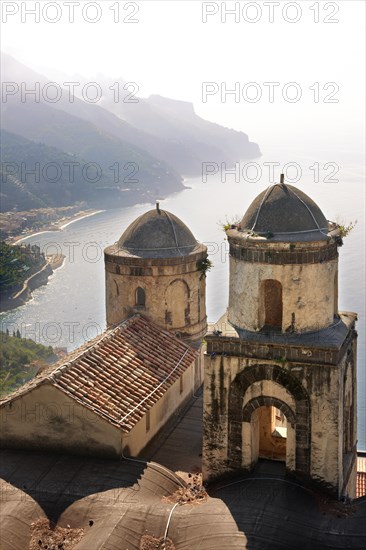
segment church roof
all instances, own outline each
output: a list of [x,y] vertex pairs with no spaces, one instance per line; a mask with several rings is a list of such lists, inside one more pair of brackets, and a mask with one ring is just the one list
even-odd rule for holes
[[123,249],[135,256],[146,258],[168,258],[178,256],[184,256],[189,254],[197,248],[198,244],[192,233],[184,223],[175,215],[167,211],[160,209],[157,204],[156,208],[145,213],[132,222],[119,239],[118,244],[118,249]]
[[10,402],[42,384],[50,384],[74,399],[80,404],[93,411],[127,433],[162,396],[185,371],[197,357],[197,352],[170,333],[162,329],[144,317],[135,315],[114,328],[107,331],[71,354],[55,365],[48,368],[17,391],[0,401],[0,406]]
[[314,201],[302,191],[291,185],[280,183],[272,186],[258,195],[250,205],[239,225],[240,230],[252,231],[259,235],[265,235],[270,234],[274,240],[284,241],[321,240],[327,239],[328,223],[323,213]]
[[[0,477],[2,504],[0,511],[2,548],[14,549],[28,549],[34,525],[51,517],[59,527],[71,526],[67,536],[71,538],[76,529],[83,528],[82,537],[76,548],[85,549],[105,548],[137,550],[143,548],[161,548],[151,536],[146,537],[150,545],[142,545],[141,541],[145,535],[163,536],[167,523],[167,510],[186,496],[185,482],[173,472],[182,468],[182,443],[169,438],[161,443],[173,459],[174,469],[161,461],[148,462],[132,460],[108,460],[98,457],[86,457],[40,451],[31,452],[20,449],[0,449]],[[288,477],[284,473],[284,466],[273,461],[260,461],[253,472],[245,472],[225,482],[220,481],[207,487],[208,496],[206,500],[186,501],[185,505],[176,507],[167,537],[175,543],[170,548],[210,550],[223,549],[227,550],[328,549],[364,549],[366,534],[366,496],[349,503],[342,503],[321,493],[305,481]],[[193,436],[196,444],[192,455],[197,462],[202,435],[195,432]],[[187,442],[191,437],[192,409],[189,409],[185,432]],[[35,544],[49,532],[45,529],[33,540]],[[199,422],[202,422],[202,406],[199,407]],[[53,547],[47,536],[48,549]],[[193,485],[194,475],[187,479]]]

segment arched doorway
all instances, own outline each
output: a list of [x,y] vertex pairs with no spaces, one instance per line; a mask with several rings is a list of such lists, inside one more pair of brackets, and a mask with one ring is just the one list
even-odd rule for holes
[[280,409],[274,406],[269,406],[263,405],[256,410],[258,416],[259,438],[259,458],[264,458],[281,461],[286,461],[287,422],[287,419]]
[[290,470],[295,470],[295,424],[296,420],[295,415],[291,408],[284,402],[272,397],[261,396],[248,402],[243,411],[243,422],[242,431],[243,449],[242,466],[245,468],[252,468],[258,460],[262,458],[286,463],[286,467]]
[[[259,432],[253,429],[251,423],[256,417],[251,418],[253,412],[262,406],[268,406],[275,407],[284,413],[287,421],[286,464],[288,468],[309,475],[310,467],[310,401],[307,393],[299,381],[288,371],[278,365],[264,364],[260,364],[244,368],[231,383],[229,392],[228,425],[228,459],[230,467],[234,469],[251,468],[258,458],[259,453],[259,443],[253,446],[253,437],[259,437]],[[272,383],[280,385],[290,395],[294,405],[293,410],[285,402],[270,395],[261,394],[252,399],[244,406],[244,397],[248,389],[256,383]],[[258,452],[253,452],[258,447]],[[289,458],[292,453],[293,458]]]

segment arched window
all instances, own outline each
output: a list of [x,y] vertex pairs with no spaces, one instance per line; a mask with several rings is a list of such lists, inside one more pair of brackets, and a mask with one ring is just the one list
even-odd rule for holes
[[145,305],[146,298],[144,289],[140,287],[139,286],[136,290],[135,297],[135,305],[138,306],[144,307]]
[[182,328],[190,324],[190,305],[189,301],[190,295],[190,290],[187,284],[184,280],[176,279],[168,287],[165,294],[166,318],[166,323],[169,324],[170,328]]
[[278,329],[282,329],[283,304],[282,303],[282,286],[280,282],[272,279],[267,279],[262,282],[261,289],[261,302],[263,305],[263,325],[265,328]]

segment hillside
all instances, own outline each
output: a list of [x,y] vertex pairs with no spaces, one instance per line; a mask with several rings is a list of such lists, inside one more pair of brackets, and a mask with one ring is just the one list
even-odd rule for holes
[[[183,189],[181,177],[164,163],[159,161],[142,150],[103,131],[92,124],[42,103],[20,103],[9,101],[3,109],[2,124],[3,129],[39,143],[54,147],[70,155],[78,157],[82,168],[87,163],[94,163],[100,172],[100,177],[96,174],[97,178],[95,185],[92,181],[95,176],[95,171],[87,172],[86,188],[92,192],[96,189],[101,189],[105,191],[97,197],[105,203],[122,199],[115,191],[128,189],[136,194],[137,200],[142,198],[146,200],[151,196],[153,200],[161,193],[168,193]],[[10,162],[21,163],[23,158],[14,157],[8,157]],[[80,192],[80,200],[88,200],[91,198]]]
[[[9,97],[5,105],[3,126],[10,131],[78,155],[86,159],[98,162],[107,156],[105,148],[112,146],[108,161],[120,162],[121,151],[124,162],[138,162],[140,167],[139,179],[144,186],[148,181],[155,186],[150,193],[175,191],[178,187],[178,174],[189,175],[200,175],[203,161],[231,164],[242,159],[259,157],[261,153],[257,144],[250,142],[247,135],[204,120],[194,113],[193,104],[155,96],[145,99],[135,97],[136,102],[130,104],[122,94],[117,102],[109,88],[115,80],[98,75],[98,82],[104,94],[98,103],[88,103],[64,90],[57,102],[46,102],[41,93],[39,104],[30,96],[24,104],[20,100],[21,92]],[[20,83],[25,82],[30,89],[38,82],[41,88],[51,80],[33,71],[7,54],[2,54],[3,81]],[[79,84],[74,91],[78,94],[87,80],[77,76]],[[81,147],[80,139],[85,140],[85,147]],[[79,127],[75,129],[75,117]],[[123,91],[123,80],[119,80]],[[36,123],[39,117],[40,129]],[[64,140],[59,134],[62,130]]]
[[35,376],[39,368],[46,363],[50,363],[58,359],[51,346],[47,347],[37,343],[29,339],[21,338],[19,330],[11,336],[8,332],[0,332],[0,339],[1,343],[0,350],[0,395],[1,397],[13,391]]
[[65,153],[61,150],[38,142],[31,141],[2,129],[0,150],[2,162],[0,170],[1,182],[1,211],[5,212],[15,208],[19,211],[56,206],[67,206],[79,201],[95,202],[99,196],[98,187],[115,187],[112,177],[102,172],[98,182],[94,183],[92,179],[98,174],[91,170],[87,173],[89,181],[84,177],[83,168],[87,163],[78,156]]
[[43,254],[40,253],[40,249],[35,245],[31,247],[28,245],[19,245],[13,246],[9,245],[3,241],[0,241],[0,296],[2,301],[15,292],[21,289],[25,280],[46,265],[46,260]]
[[227,128],[203,119],[195,113],[193,104],[184,101],[174,100],[157,95],[153,95],[146,99],[139,98],[138,104],[120,102],[115,104],[111,99],[104,101],[103,105],[135,127],[154,136],[155,140],[151,147],[146,143],[146,146],[154,155],[169,158],[172,165],[181,173],[185,175],[201,174],[203,162],[227,163],[227,168],[244,159],[251,159],[260,157],[261,153],[257,144],[249,141],[247,134]]
[[[82,102],[69,104],[62,100],[53,105],[74,115],[77,104],[77,116],[90,121],[114,135],[143,148],[155,157],[168,160],[170,165],[183,175],[200,175],[202,170],[202,162],[226,162],[229,166],[243,159],[258,158],[261,154],[258,144],[249,141],[247,134],[227,128],[203,119],[195,113],[193,103],[153,95],[146,99],[134,95],[130,97],[132,87],[128,86],[124,91],[125,80],[121,78],[114,79],[98,75],[98,82],[103,94],[99,105],[92,105]],[[74,79],[81,84],[75,88],[77,94],[89,81],[78,74]],[[118,88],[118,102],[116,100]]]

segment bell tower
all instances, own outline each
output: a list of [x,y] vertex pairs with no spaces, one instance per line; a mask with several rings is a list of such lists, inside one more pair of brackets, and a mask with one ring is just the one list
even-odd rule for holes
[[260,458],[284,461],[287,470],[305,479],[310,479],[337,496],[355,497],[356,463],[356,313],[338,312],[338,246],[342,242],[334,233],[319,207],[299,189],[285,184],[281,175],[281,182],[268,188],[253,201],[238,226],[226,231],[230,247],[230,283],[227,315],[218,322],[215,333],[207,335],[207,350],[205,358],[204,437],[203,457],[205,478],[210,479],[232,472],[253,468]]
[[135,313],[143,314],[160,326],[172,332],[195,347],[199,347],[206,332],[207,325],[205,297],[205,271],[207,264],[207,247],[199,243],[185,224],[173,214],[160,208],[157,202],[156,208],[145,213],[138,218],[125,230],[117,243],[105,249],[106,294],[106,314],[108,327],[116,325]]

